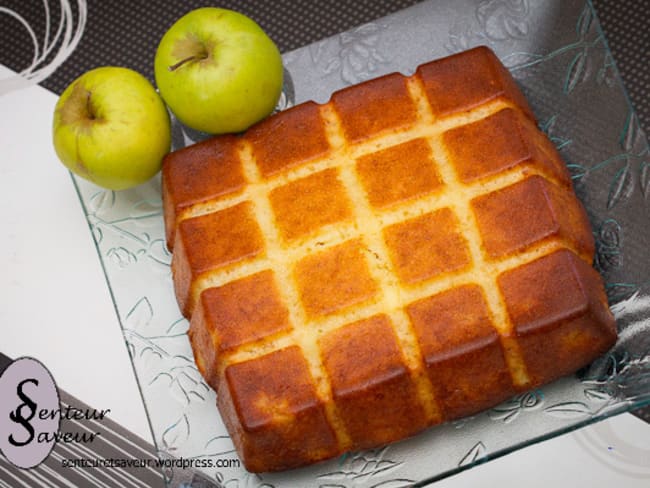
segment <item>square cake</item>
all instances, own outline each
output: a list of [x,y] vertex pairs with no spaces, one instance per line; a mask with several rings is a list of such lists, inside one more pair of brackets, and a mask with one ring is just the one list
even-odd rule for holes
[[567,169],[551,142],[538,130],[534,115],[507,70],[489,48],[481,47],[422,65],[413,75],[391,74],[337,91],[325,105],[307,102],[271,116],[240,135],[218,136],[167,155],[163,167],[163,199],[168,248],[173,249],[172,271],[179,307],[190,322],[189,335],[197,366],[218,397],[218,407],[246,469],[256,472],[282,470],[337,456],[346,451],[378,446],[410,436],[428,427],[489,408],[514,395],[576,371],[606,351],[617,338],[600,276],[591,266],[595,247],[586,213],[574,193]]

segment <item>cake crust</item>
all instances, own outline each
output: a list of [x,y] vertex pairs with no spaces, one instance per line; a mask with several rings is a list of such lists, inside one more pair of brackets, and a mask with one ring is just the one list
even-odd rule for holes
[[190,321],[189,337],[198,369],[217,393],[218,407],[246,469],[257,472],[283,470],[327,459],[350,450],[374,447],[408,437],[430,426],[472,414],[583,367],[610,348],[616,340],[616,325],[608,307],[601,278],[592,267],[594,243],[587,215],[572,188],[569,173],[552,143],[537,129],[534,114],[509,73],[490,49],[479,47],[419,66],[412,77],[394,73],[335,92],[327,104],[304,103],[269,117],[240,136],[220,136],[170,154],[163,163],[163,200],[168,247],[173,250],[172,271],[179,308]]

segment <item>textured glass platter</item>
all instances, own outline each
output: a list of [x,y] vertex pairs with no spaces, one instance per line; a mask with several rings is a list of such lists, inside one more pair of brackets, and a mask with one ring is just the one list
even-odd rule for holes
[[[410,75],[419,64],[477,45],[488,44],[512,72],[534,109],[540,126],[559,149],[570,170],[577,193],[587,208],[598,250],[594,265],[605,278],[608,295],[619,329],[619,341],[609,353],[578,374],[514,398],[484,413],[431,429],[411,439],[379,449],[357,452],[310,467],[277,474],[253,475],[238,467],[205,469],[206,474],[229,488],[294,487],[335,488],[344,487],[393,488],[421,485],[524,446],[650,402],[650,224],[650,158],[648,142],[629,103],[591,5],[582,2],[511,0],[445,0],[426,2],[284,55],[287,80],[279,109],[308,100],[327,101],[331,93],[339,88],[395,71]],[[81,179],[74,178],[102,262],[145,403],[159,455],[192,458],[235,459],[236,454],[216,408],[215,396],[195,367],[187,335],[188,324],[176,306],[170,268],[171,256],[165,247],[159,177],[133,190],[121,192],[104,191]],[[175,149],[190,144],[202,137],[175,123],[173,136]]]

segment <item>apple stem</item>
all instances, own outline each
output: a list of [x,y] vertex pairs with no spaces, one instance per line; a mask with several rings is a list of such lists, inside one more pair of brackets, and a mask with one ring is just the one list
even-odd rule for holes
[[87,92],[86,103],[86,107],[87,113],[90,119],[93,120],[96,118],[91,102],[91,98],[92,92],[88,91]]
[[195,60],[199,60],[206,59],[208,55],[195,55],[186,58],[173,65],[169,66],[169,71],[174,71],[182,66],[188,62]]

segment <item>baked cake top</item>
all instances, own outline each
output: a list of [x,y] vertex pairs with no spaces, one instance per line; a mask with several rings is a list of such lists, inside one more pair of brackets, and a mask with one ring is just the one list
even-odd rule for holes
[[[163,165],[163,194],[168,245],[174,252],[173,271],[179,305],[188,318],[198,307],[205,332],[195,338],[198,367],[215,388],[226,378],[238,415],[249,429],[322,404],[339,446],[358,445],[356,420],[343,422],[336,408],[377,382],[388,382],[420,406],[403,435],[444,415],[445,407],[462,413],[464,399],[441,405],[428,379],[406,380],[410,373],[481,348],[494,352],[486,364],[495,371],[490,384],[472,386],[467,389],[526,387],[538,373],[524,358],[515,334],[550,326],[587,303],[605,299],[582,282],[590,274],[562,252],[588,264],[595,249],[586,215],[571,188],[569,174],[554,147],[537,128],[532,112],[509,74],[490,50],[482,47],[420,66],[412,77],[392,74],[335,92],[327,104],[304,103],[270,117],[242,135],[214,138],[168,155]],[[576,282],[562,281],[540,301],[518,292],[538,261],[572,271]],[[274,357],[282,357],[281,369],[300,381],[283,392],[275,370],[262,391],[250,391],[245,375],[262,375]],[[388,441],[378,425],[376,442]],[[399,431],[400,416],[389,419]],[[565,292],[577,283],[579,292]],[[440,317],[447,317],[445,328],[440,325]]]

